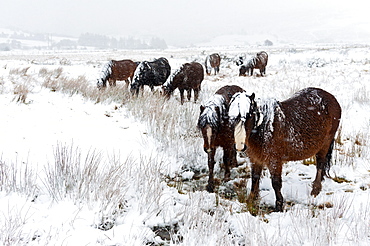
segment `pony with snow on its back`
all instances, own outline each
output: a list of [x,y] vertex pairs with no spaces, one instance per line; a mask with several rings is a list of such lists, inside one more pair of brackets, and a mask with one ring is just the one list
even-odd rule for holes
[[219,74],[219,69],[221,61],[221,58],[219,54],[215,53],[206,57],[205,64],[206,74],[210,76],[213,68],[214,71],[215,76],[218,72]]
[[276,198],[275,211],[283,211],[283,197],[281,193],[282,183],[282,166],[284,162],[302,160],[316,155],[316,174],[311,195],[316,196],[321,192],[323,176],[328,176],[333,148],[335,135],[339,125],[341,116],[341,108],[335,97],[329,93],[319,88],[307,88],[298,92],[285,101],[267,100],[259,105],[255,100],[255,93],[250,96],[245,93],[236,94],[231,101],[229,112],[230,122],[234,129],[235,146],[238,151],[245,151],[252,164],[252,186],[248,201],[253,204],[258,197],[260,176],[265,165],[269,169],[271,176],[272,184]]
[[191,91],[194,90],[194,101],[196,102],[199,96],[199,93],[201,89],[201,84],[204,78],[204,72],[203,67],[200,63],[196,62],[192,62],[190,63],[186,63],[181,66],[181,68],[174,72],[174,73],[166,83],[162,87],[164,94],[168,99],[177,87],[180,92],[181,104],[185,103],[184,102],[184,91],[187,90],[187,97],[190,102],[191,95]]
[[108,80],[110,86],[116,86],[116,81],[125,81],[127,86],[132,81],[137,64],[131,60],[125,59],[127,60],[114,61],[116,60],[111,60],[107,63],[105,65],[102,70],[102,74],[100,79],[98,79],[97,86],[100,90],[100,88],[104,88],[107,86],[107,82]]
[[132,93],[138,95],[140,88],[144,88],[144,85],[148,85],[152,91],[154,88],[154,86],[159,86],[164,84],[168,78],[171,72],[171,68],[169,63],[167,59],[162,57],[151,62],[145,61],[141,62],[136,69],[131,87],[130,89]]
[[260,74],[261,76],[266,75],[266,68],[268,60],[268,55],[265,51],[261,51],[256,54],[257,55],[253,57],[249,60],[248,60],[246,64],[241,66],[239,70],[239,76],[245,76],[249,75],[251,76],[253,75],[253,71],[254,69],[258,69],[260,70]]
[[198,128],[201,130],[204,141],[203,147],[208,156],[209,178],[207,188],[207,192],[214,192],[214,180],[213,176],[215,161],[214,156],[218,147],[223,147],[223,162],[225,169],[224,180],[230,180],[230,168],[237,166],[236,153],[234,146],[233,132],[230,126],[229,127],[228,116],[229,103],[234,93],[243,92],[244,90],[238,86],[234,85],[230,86],[225,86],[216,91],[214,95],[203,105],[200,106],[200,115],[198,121]]

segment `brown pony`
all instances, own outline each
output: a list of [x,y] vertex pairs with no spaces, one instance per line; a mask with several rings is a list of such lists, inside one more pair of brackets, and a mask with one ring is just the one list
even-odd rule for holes
[[253,69],[259,69],[260,71],[261,76],[266,75],[266,68],[268,60],[268,54],[264,51],[260,51],[262,52],[258,52],[255,57],[251,58],[246,64],[247,65],[242,65],[239,70],[239,76],[244,76],[248,75],[252,76],[253,74]]
[[215,76],[218,72],[219,74],[219,69],[221,60],[220,55],[216,53],[215,53],[206,57],[205,64],[206,71],[207,75],[211,75],[212,68],[213,70],[214,68]]
[[175,89],[178,88],[180,92],[181,104],[185,103],[184,102],[184,90],[188,91],[187,92],[187,97],[190,102],[191,95],[191,90],[195,91],[194,92],[194,101],[196,102],[198,98],[201,87],[201,83],[204,78],[204,72],[203,67],[200,63],[196,62],[192,62],[190,63],[186,63],[182,65],[180,69],[177,70],[163,86],[163,90],[165,97],[169,98]]
[[238,92],[244,92],[244,90],[238,86],[234,85],[229,86],[225,86],[216,91],[215,95],[210,98],[205,105],[200,106],[200,114],[198,122],[198,127],[202,133],[204,141],[204,150],[208,155],[209,178],[207,187],[207,191],[212,192],[214,191],[214,183],[213,174],[215,162],[214,158],[217,147],[222,147],[224,152],[223,159],[225,170],[225,180],[230,179],[230,168],[237,166],[236,155],[236,151],[234,147],[234,143],[233,132],[228,122],[228,115],[229,103],[233,95]]
[[329,93],[321,89],[315,88],[306,88],[293,95],[293,97],[281,102],[274,100],[267,100],[258,107],[254,93],[250,96],[245,93],[236,94],[233,98],[231,103],[229,112],[230,122],[234,127],[235,146],[238,151],[246,150],[252,164],[252,185],[248,201],[254,201],[258,197],[260,176],[264,165],[269,169],[276,198],[276,211],[283,211],[283,197],[281,193],[282,181],[282,165],[284,162],[302,160],[310,157],[316,155],[316,165],[317,171],[312,190],[311,195],[315,196],[320,193],[322,186],[321,182],[324,178],[324,175],[328,176],[335,135],[341,118],[341,108],[335,97]]
[[136,67],[139,65],[131,60],[119,60],[121,61],[110,60],[104,67],[102,71],[102,75],[100,79],[98,79],[98,88],[106,87],[107,81],[108,81],[110,86],[116,86],[116,82],[117,80],[122,81],[126,81],[127,86],[132,81]]

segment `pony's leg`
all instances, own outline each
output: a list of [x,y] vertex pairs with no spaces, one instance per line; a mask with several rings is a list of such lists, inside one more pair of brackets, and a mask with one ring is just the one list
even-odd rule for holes
[[259,185],[261,173],[262,173],[263,165],[256,163],[252,163],[252,167],[251,174],[252,183],[251,192],[248,198],[248,200],[249,200],[253,201],[257,199],[259,195]]
[[282,212],[283,210],[283,197],[281,193],[282,183],[282,176],[281,178],[282,170],[282,163],[272,163],[271,165],[270,163],[269,169],[271,176],[272,185],[275,192],[276,201],[275,206],[275,211],[278,212]]
[[189,102],[191,99],[191,89],[187,89],[187,98]]
[[209,178],[207,188],[206,186],[207,191],[213,193],[214,191],[214,174],[213,176],[215,162],[214,159],[215,153],[215,149],[212,149],[208,154],[208,160],[209,174]]
[[116,80],[111,79],[113,80],[109,79],[109,85],[112,86],[116,86]]
[[313,183],[313,188],[311,192],[312,197],[313,196],[317,196],[321,191],[322,187],[322,181],[323,181],[327,171],[328,171],[330,167],[330,163],[332,155],[333,146],[334,144],[334,140],[333,140],[330,145],[327,149],[327,151],[322,151],[324,150],[319,151],[316,155],[316,168],[317,170],[316,177]]
[[197,101],[199,97],[199,89],[194,89],[194,102],[198,102]]
[[224,177],[224,181],[229,181],[230,179],[230,165],[231,167],[230,151],[228,149],[224,148],[223,149],[224,151],[223,156],[223,160],[225,171]]
[[223,160],[225,168],[225,174],[224,179],[225,181],[229,181],[230,179],[230,169],[235,167],[237,166],[236,161],[236,151],[233,145],[229,146],[231,147],[225,148],[224,146],[223,150],[224,150]]
[[180,93],[180,97],[181,105],[183,105],[184,101],[184,89],[179,89]]
[[250,76],[253,76],[253,73],[254,69],[252,67],[250,70]]

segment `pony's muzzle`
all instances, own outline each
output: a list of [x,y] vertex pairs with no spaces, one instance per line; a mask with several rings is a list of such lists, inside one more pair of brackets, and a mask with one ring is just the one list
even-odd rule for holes
[[235,149],[238,151],[244,152],[247,148],[245,144],[243,143],[235,143]]
[[204,148],[204,150],[207,154],[212,152],[212,149],[210,148]]

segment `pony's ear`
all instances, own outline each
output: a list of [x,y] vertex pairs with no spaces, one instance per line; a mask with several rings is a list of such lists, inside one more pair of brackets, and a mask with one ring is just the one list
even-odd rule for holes
[[203,112],[205,108],[202,104],[200,107],[200,113],[204,113]]

